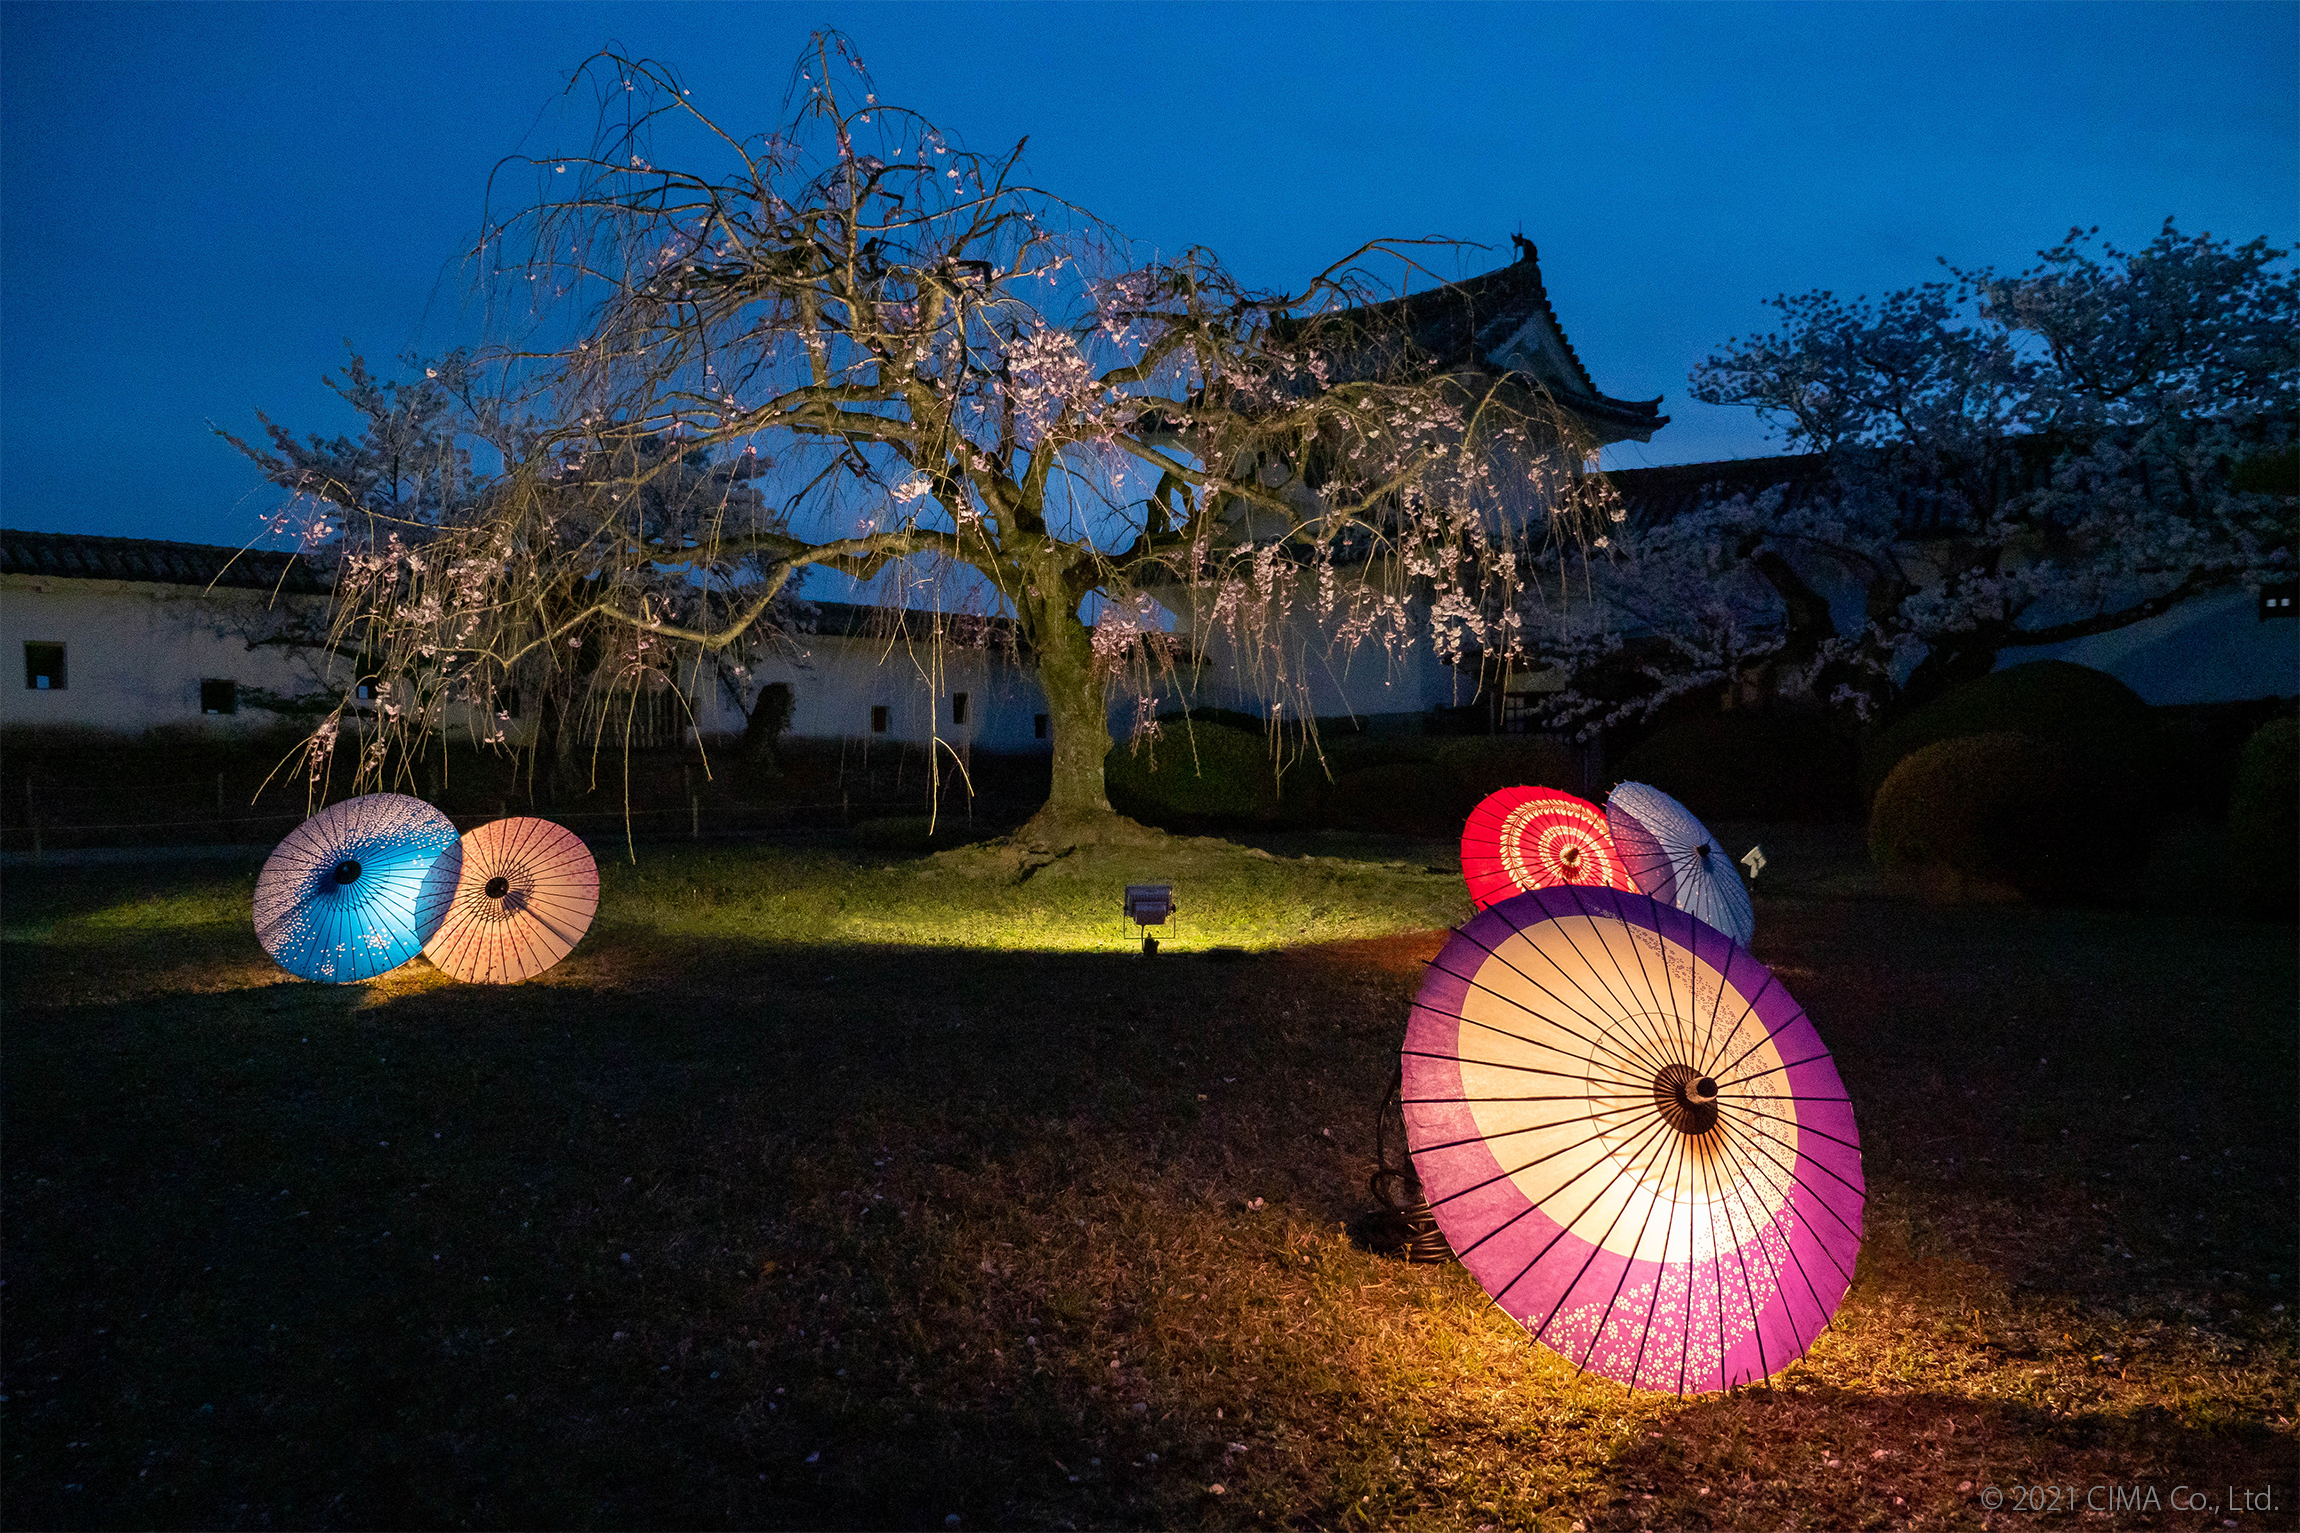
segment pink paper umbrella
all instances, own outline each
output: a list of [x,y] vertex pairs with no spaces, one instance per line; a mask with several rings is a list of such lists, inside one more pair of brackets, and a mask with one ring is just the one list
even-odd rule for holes
[[1455,931],[1428,972],[1412,1010],[1403,1057],[1403,1109],[1415,1169],[1447,1243],[1500,1307],[1568,1361],[1639,1389],[1693,1394],[1764,1379],[1802,1355],[1835,1313],[1855,1269],[1865,1198],[1858,1134],[1845,1090],[1809,1019],[1768,968],[1699,918],[1642,894],[1570,885],[1502,900]]
[[598,905],[598,876],[595,861],[581,840],[569,830],[539,818],[508,818],[479,827],[462,837],[459,856],[451,852],[433,868],[428,893],[451,900],[448,913],[422,951],[435,966],[461,981],[513,984],[539,974],[566,956],[586,932]]
[[1482,800],[1467,817],[1461,840],[1462,871],[1475,907],[1481,910],[1500,900],[1536,888],[1576,884],[1636,890],[1602,812],[1596,806],[1570,794],[1540,787],[1517,786],[1501,789]]

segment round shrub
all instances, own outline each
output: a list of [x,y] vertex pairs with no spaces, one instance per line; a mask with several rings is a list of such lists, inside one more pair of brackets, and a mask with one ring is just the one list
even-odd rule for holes
[[1187,723],[1177,719],[1165,724],[1153,748],[1116,747],[1106,759],[1105,787],[1115,810],[1156,825],[1175,820],[1254,820],[1266,817],[1276,807],[1278,790],[1267,733],[1200,721]]
[[1681,800],[1696,816],[1707,819],[1842,820],[1857,814],[1854,748],[1820,717],[1734,712],[1689,718],[1664,726],[1628,752],[1617,769],[1622,778],[1648,783]]
[[2252,735],[2239,754],[2236,779],[2231,791],[2227,828],[2228,863],[2231,882],[2240,900],[2263,913],[2288,918],[2300,912],[2300,722],[2288,717],[2271,720]]
[[1953,688],[1873,735],[1862,751],[1861,790],[1869,800],[1902,759],[1919,748],[1941,740],[2005,731],[2069,745],[2093,770],[2126,778],[2124,786],[2137,791],[2154,775],[2155,729],[2146,705],[2130,688],[2106,673],[2065,661],[2047,659],[2007,668]]
[[1436,751],[1436,763],[1452,781],[1461,816],[1487,795],[1510,786],[1539,786],[1578,794],[1586,791],[1579,753],[1568,743],[1547,735],[1486,735],[1449,739]]
[[2138,805],[2125,787],[2089,771],[2081,755],[2066,744],[2008,730],[1933,741],[1903,757],[1878,789],[1869,820],[1870,852],[1881,869],[1915,876],[1922,885],[1946,894],[2008,893],[2040,898],[2065,898],[2096,888],[2129,860],[2145,854],[2145,840],[2139,833]]

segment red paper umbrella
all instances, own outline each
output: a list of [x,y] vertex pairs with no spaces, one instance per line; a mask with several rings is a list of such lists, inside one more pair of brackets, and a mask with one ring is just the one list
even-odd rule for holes
[[1522,786],[1502,789],[1481,801],[1466,820],[1461,843],[1462,872],[1476,908],[1482,910],[1501,900],[1536,889],[1562,886],[1605,887],[1636,893],[1602,811],[1582,799],[1555,790]]
[[509,818],[477,828],[462,837],[459,856],[453,851],[434,864],[426,894],[451,895],[452,907],[422,951],[434,966],[466,982],[514,983],[543,972],[569,953],[588,929],[598,902],[598,877],[595,861],[580,839],[564,828],[538,818]]

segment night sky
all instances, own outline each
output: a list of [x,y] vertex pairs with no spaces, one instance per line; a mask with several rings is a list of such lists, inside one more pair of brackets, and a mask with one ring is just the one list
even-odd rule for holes
[[1663,402],[1674,421],[1650,445],[1615,448],[1609,467],[1777,452],[1749,413],[1690,403],[1685,376],[1717,343],[1768,325],[1767,296],[1817,287],[1868,293],[1937,276],[1936,258],[2017,268],[2078,223],[2137,246],[2171,213],[2184,229],[2292,245],[2300,235],[2300,5],[1792,6],[804,6],[0,6],[0,520],[13,527],[245,543],[275,498],[209,424],[252,435],[256,408],[303,429],[347,430],[351,416],[319,384],[352,343],[375,364],[480,338],[459,256],[478,230],[487,174],[503,154],[578,149],[550,105],[581,60],[610,41],[677,66],[705,108],[745,131],[773,127],[807,31],[828,23],[851,34],[886,100],[918,109],[974,150],[1001,150],[1028,133],[1028,176],[1158,248],[1210,245],[1250,282],[1286,287],[1375,235],[1455,235],[1495,246],[1472,270],[1508,261],[1513,231],[1537,241],[1553,304],[1601,390]]

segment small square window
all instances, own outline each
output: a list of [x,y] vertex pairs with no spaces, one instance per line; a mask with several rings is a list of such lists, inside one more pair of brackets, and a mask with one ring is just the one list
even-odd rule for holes
[[889,707],[885,705],[872,705],[870,712],[870,729],[873,734],[883,734],[889,731]]
[[66,688],[65,646],[61,643],[27,641],[24,646],[27,688],[37,690],[60,690]]
[[963,725],[967,723],[969,710],[969,693],[959,692],[951,695],[951,722],[955,725]]
[[200,704],[202,715],[231,715],[237,712],[237,682],[229,679],[203,679],[200,683]]
[[356,684],[354,694],[355,701],[359,703],[372,703],[376,697],[376,682],[364,680]]
[[1043,740],[1049,738],[1049,716],[1043,713],[1034,715],[1034,738]]

